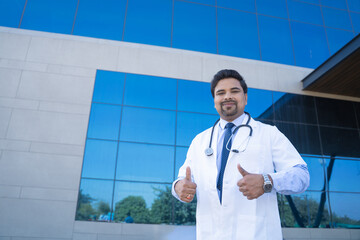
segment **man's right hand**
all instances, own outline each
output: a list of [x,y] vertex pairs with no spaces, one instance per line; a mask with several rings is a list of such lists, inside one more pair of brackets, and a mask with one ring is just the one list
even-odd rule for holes
[[187,167],[186,170],[186,177],[183,179],[178,181],[175,185],[175,191],[181,200],[188,203],[192,201],[196,192],[196,189],[197,185],[191,181],[191,171],[190,167]]

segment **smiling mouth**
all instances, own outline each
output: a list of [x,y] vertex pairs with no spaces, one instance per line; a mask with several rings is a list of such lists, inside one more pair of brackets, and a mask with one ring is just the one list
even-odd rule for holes
[[220,105],[223,107],[230,107],[235,105],[236,103],[232,101],[230,102],[224,102]]

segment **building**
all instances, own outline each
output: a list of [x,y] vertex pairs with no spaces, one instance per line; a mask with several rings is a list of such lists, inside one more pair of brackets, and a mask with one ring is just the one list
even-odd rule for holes
[[[223,68],[234,68],[243,75],[249,87],[249,103],[245,109],[255,118],[278,127],[292,142],[308,163],[312,181],[307,192],[290,197],[279,195],[279,206],[285,239],[360,239],[360,212],[358,205],[360,197],[360,107],[359,76],[353,66],[357,67],[360,25],[360,2],[356,0],[249,0],[239,1],[217,0],[101,0],[59,0],[55,1],[35,0],[0,1],[0,114],[0,239],[12,240],[43,239],[57,240],[102,239],[194,239],[194,204],[182,205],[169,196],[168,189],[185,157],[187,148],[195,134],[211,126],[217,117],[209,90],[209,83],[214,73]],[[325,76],[338,76],[334,81],[343,83],[334,88],[342,92],[332,92],[322,86],[321,81],[331,81]],[[135,224],[123,223],[128,214],[133,216]],[[350,68],[336,71],[339,62]]]

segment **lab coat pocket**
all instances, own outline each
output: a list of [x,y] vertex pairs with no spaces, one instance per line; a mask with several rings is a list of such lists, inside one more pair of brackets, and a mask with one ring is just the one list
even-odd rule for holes
[[248,215],[238,215],[237,219],[236,234],[236,239],[251,240],[262,240],[267,239],[266,237],[266,233],[265,218],[260,216]]

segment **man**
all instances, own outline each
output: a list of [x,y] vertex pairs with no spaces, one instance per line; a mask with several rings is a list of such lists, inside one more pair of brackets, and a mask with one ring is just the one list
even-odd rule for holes
[[235,240],[246,239],[251,240],[282,239],[276,192],[284,194],[300,193],[306,190],[309,184],[309,175],[306,164],[291,143],[276,127],[264,124],[254,120],[244,110],[247,103],[247,85],[239,73],[234,70],[221,70],[214,77],[211,83],[211,91],[214,98],[215,107],[220,117],[220,121],[194,138],[189,148],[185,162],[179,171],[178,178],[173,184],[172,193],[178,200],[191,203],[196,193],[197,197],[197,210],[196,214],[197,240]]

